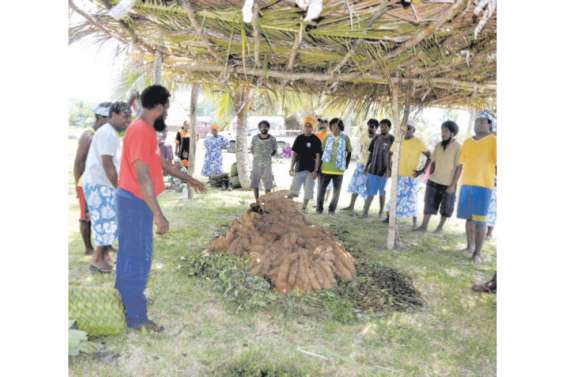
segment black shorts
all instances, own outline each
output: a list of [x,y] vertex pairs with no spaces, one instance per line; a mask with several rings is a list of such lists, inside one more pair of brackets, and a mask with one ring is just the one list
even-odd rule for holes
[[448,186],[439,184],[428,180],[425,193],[425,202],[424,215],[436,215],[439,209],[442,217],[451,217],[454,211],[454,206],[456,197],[455,193],[447,193]]

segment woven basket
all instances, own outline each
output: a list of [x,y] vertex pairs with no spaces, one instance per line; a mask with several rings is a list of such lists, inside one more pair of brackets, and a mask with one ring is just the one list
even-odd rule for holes
[[104,336],[121,334],[125,331],[126,325],[124,310],[119,293],[116,289],[112,288],[93,287],[71,286],[69,289],[69,318],[76,320],[77,327],[82,330],[87,332],[89,336]]

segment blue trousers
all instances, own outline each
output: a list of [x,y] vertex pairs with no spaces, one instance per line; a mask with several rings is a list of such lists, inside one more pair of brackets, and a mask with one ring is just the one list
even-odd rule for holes
[[126,190],[120,189],[116,190],[117,209],[119,250],[117,254],[117,260],[115,288],[119,291],[125,308],[128,327],[138,327],[147,322],[147,303],[144,294],[150,272],[153,250],[153,215],[146,203]]

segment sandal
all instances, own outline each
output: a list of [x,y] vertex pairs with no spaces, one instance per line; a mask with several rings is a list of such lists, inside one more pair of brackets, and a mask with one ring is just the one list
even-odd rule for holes
[[147,320],[144,324],[138,327],[133,328],[142,332],[148,332],[150,331],[158,333],[164,331],[164,327],[156,324],[156,323],[150,320]]
[[496,287],[493,287],[493,283],[492,285],[491,282],[486,282],[488,283],[480,284],[476,284],[472,286],[472,290],[476,292],[485,293],[496,293]]
[[93,264],[90,264],[89,267],[89,271],[93,273],[100,273],[107,274],[112,272],[114,270],[110,268],[109,270],[105,269],[103,269]]

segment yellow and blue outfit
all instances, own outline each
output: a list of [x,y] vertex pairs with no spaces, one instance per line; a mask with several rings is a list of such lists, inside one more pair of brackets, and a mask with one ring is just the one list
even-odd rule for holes
[[495,134],[491,134],[478,140],[470,138],[465,141],[461,149],[459,163],[463,165],[462,184],[458,206],[457,217],[470,220],[475,223],[480,224],[484,224],[487,219],[492,192],[495,185],[497,143]]

